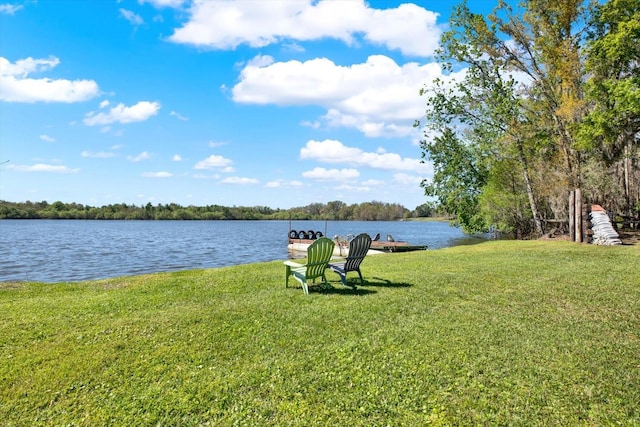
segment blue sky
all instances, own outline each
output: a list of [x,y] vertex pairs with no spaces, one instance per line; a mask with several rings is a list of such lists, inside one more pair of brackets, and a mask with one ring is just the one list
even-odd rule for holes
[[[455,1],[427,0],[417,2],[341,0],[334,1],[276,0],[229,1],[167,0],[43,0],[0,2],[0,163],[0,200],[76,202],[96,206],[114,203],[249,206],[287,208],[339,200],[349,204],[376,201],[401,204],[410,210],[427,201],[419,181],[432,176],[431,165],[421,162],[420,132],[411,125],[424,114],[425,100],[417,92],[442,72],[432,56]],[[472,11],[486,13],[495,2],[467,1]]]

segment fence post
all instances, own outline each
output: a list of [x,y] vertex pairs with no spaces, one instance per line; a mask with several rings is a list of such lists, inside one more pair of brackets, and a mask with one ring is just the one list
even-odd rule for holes
[[569,197],[569,237],[571,241],[575,241],[575,191],[571,190]]
[[576,229],[575,238],[575,242],[583,242],[582,215],[582,204],[581,189],[575,189],[575,210],[576,214],[575,223],[575,231]]

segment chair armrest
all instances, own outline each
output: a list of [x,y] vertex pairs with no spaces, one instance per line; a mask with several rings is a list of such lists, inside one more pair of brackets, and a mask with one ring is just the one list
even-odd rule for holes
[[284,264],[291,267],[303,267],[306,265],[298,263],[293,261],[287,260],[289,261],[284,261]]

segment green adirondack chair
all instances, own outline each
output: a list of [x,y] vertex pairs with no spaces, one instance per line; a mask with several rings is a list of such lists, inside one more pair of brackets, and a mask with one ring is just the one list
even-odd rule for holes
[[348,272],[353,271],[357,272],[360,278],[361,285],[364,283],[362,274],[360,269],[360,265],[370,249],[372,241],[371,237],[365,233],[361,233],[350,241],[349,246],[349,251],[347,257],[339,261],[329,263],[328,266],[331,270],[339,274],[343,285],[347,286],[347,280],[346,276]]
[[305,294],[308,294],[309,283],[313,284],[317,278],[322,278],[323,283],[327,282],[325,275],[325,271],[329,261],[332,257],[335,244],[332,240],[326,237],[321,237],[310,244],[307,250],[307,259],[306,264],[302,264],[289,260],[284,262],[286,268],[285,283],[285,287],[288,287],[289,277],[292,276],[301,284]]

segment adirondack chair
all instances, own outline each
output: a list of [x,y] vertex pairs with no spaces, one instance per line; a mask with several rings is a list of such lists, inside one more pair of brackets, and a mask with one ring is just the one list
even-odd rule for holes
[[371,237],[365,233],[360,234],[350,241],[349,246],[349,251],[347,257],[339,261],[333,262],[329,262],[328,267],[333,271],[340,275],[343,285],[348,286],[346,276],[349,271],[356,271],[359,275],[361,284],[364,283],[362,274],[360,269],[360,265],[364,259],[371,245],[372,241]]
[[307,250],[307,259],[306,264],[302,264],[289,260],[284,262],[286,268],[285,281],[285,287],[288,287],[289,277],[292,276],[301,283],[304,293],[308,295],[309,282],[314,283],[317,278],[322,278],[323,283],[327,282],[325,275],[325,271],[333,253],[335,243],[330,239],[322,236],[311,243]]

